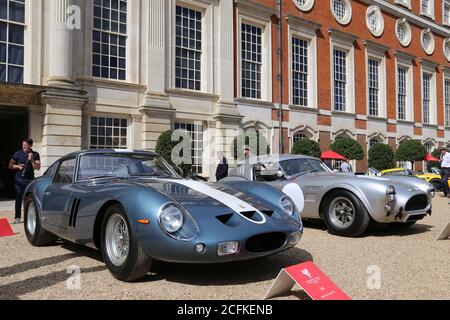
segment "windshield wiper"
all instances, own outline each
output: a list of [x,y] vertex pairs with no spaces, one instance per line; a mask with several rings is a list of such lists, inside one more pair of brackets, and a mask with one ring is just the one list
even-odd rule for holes
[[106,178],[120,178],[119,176],[114,174],[109,174],[111,175],[102,175],[89,177],[88,179],[91,180]]

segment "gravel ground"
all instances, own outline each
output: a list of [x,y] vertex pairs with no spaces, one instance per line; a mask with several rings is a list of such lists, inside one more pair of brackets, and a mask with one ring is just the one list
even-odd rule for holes
[[[276,277],[281,268],[312,260],[340,287],[353,299],[450,299],[450,241],[434,241],[442,229],[450,220],[450,206],[447,199],[437,196],[434,201],[434,214],[410,229],[401,231],[383,225],[371,227],[365,236],[355,239],[342,238],[328,234],[320,224],[307,224],[303,238],[297,247],[283,253],[259,260],[221,265],[181,265],[158,262],[153,265],[151,272],[143,281],[130,284],[116,281],[105,267],[98,252],[65,242],[52,247],[33,248],[27,242],[22,225],[13,226],[15,237],[0,238],[0,299],[159,299],[211,299],[215,300],[240,299],[262,299]],[[81,289],[68,289],[67,282],[69,275],[66,268],[77,265],[81,270]],[[370,266],[378,266],[381,273],[381,289],[368,289],[367,283],[369,276],[367,272]],[[306,299],[305,294],[295,287],[293,292],[278,299]],[[12,212],[0,211],[0,217],[13,218]]]

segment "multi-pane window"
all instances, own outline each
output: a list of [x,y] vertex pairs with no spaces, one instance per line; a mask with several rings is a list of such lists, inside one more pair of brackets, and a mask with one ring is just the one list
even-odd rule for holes
[[450,1],[448,0],[444,0],[443,3],[443,23],[449,25],[450,25]]
[[127,149],[127,119],[110,118],[100,117],[91,117],[90,128],[90,148],[93,149]]
[[421,14],[424,14],[432,16],[433,14],[433,6],[432,1],[434,0],[421,0]]
[[335,111],[346,111],[346,102],[347,96],[346,92],[347,88],[347,52],[339,49],[333,49],[333,55],[334,93],[334,107]]
[[175,123],[175,130],[185,130],[190,136],[192,143],[191,155],[192,159],[192,172],[198,174],[203,174],[203,149],[204,143],[203,138],[204,134],[203,129],[203,125],[200,123]]
[[369,115],[374,116],[379,116],[379,67],[380,61],[373,59],[368,59],[368,93],[369,111]]
[[308,41],[304,40],[294,37],[292,44],[292,74],[293,102],[294,105],[304,106],[308,106],[308,45]]
[[127,31],[127,0],[94,0],[93,5],[93,21],[92,76],[110,79],[121,80],[126,80],[126,53]]
[[431,154],[433,151],[434,147],[432,143],[429,142],[424,145],[426,150],[427,154]]
[[450,79],[445,79],[444,88],[444,92],[445,98],[444,96],[445,104],[445,126],[449,127],[450,125]]
[[309,139],[308,138],[305,134],[301,133],[296,133],[293,138],[293,140],[294,144],[301,141]]
[[23,83],[24,65],[24,41],[25,19],[25,0],[0,0],[0,81],[4,82],[19,83]]
[[201,91],[201,67],[202,45],[202,12],[180,6],[176,6],[176,35],[175,70],[175,87],[178,88]]
[[398,113],[398,119],[401,120],[406,120],[406,110],[407,88],[407,75],[408,71],[407,69],[402,67],[398,67],[397,72],[397,91]]
[[423,107],[423,123],[428,124],[430,123],[430,114],[431,94],[431,75],[426,73],[423,73],[422,81],[423,91],[422,105]]
[[369,144],[369,148],[371,148],[377,145],[383,143],[379,140],[381,139],[376,138],[372,138],[371,140],[370,138]]
[[262,28],[252,25],[243,23],[241,27],[241,54],[242,64],[241,68],[242,75],[241,77],[242,97],[256,99],[261,99],[261,89],[262,81],[261,83],[262,63]]
[[345,0],[334,0],[333,3],[333,11],[338,20],[343,20],[346,16],[346,12],[347,8],[346,5]]

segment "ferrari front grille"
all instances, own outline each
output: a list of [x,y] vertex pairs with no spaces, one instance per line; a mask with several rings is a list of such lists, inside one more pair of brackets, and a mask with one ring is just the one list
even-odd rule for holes
[[269,233],[257,235],[250,238],[246,241],[245,247],[248,252],[255,253],[260,253],[273,251],[278,249],[282,247],[286,242],[286,234],[277,232],[279,233]]
[[428,205],[428,200],[427,196],[423,195],[417,195],[413,197],[407,202],[405,209],[405,211],[409,212],[410,211],[414,211],[421,210],[425,209]]

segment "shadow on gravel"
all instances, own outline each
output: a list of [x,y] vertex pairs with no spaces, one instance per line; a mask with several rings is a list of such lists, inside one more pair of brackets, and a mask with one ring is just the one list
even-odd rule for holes
[[362,237],[368,237],[372,236],[374,237],[395,236],[402,237],[415,235],[424,233],[429,232],[435,227],[430,225],[422,224],[416,224],[412,226],[408,227],[403,227],[400,225],[377,224],[370,226],[366,233]]
[[[72,274],[68,274],[66,270],[62,271],[56,272],[40,276],[35,277],[5,285],[0,286],[0,300],[16,300],[20,299],[19,296],[37,291],[45,288],[50,287],[62,282],[66,281]],[[101,272],[107,268],[104,266],[97,266],[99,267],[85,268],[80,268],[81,274]]]
[[[435,227],[419,223],[408,227],[403,225],[381,224],[376,224],[372,223],[363,235],[358,238],[376,237],[395,236],[402,237],[415,235],[424,233],[429,232]],[[325,223],[319,220],[308,220],[303,222],[306,229],[310,229],[321,230],[330,234],[327,230]]]
[[9,276],[14,275],[19,273],[46,266],[57,264],[70,259],[75,258],[81,255],[77,253],[71,253],[69,254],[61,255],[37,260],[29,261],[19,264],[8,267],[0,268],[0,278]]
[[312,255],[308,252],[294,247],[289,250],[269,257],[239,262],[233,262],[225,264],[202,264],[198,265],[184,264],[176,264],[160,262],[155,262],[152,267],[151,272],[154,274],[150,274],[139,282],[151,282],[164,279],[168,281],[193,285],[206,286],[212,285],[216,286],[237,285],[270,280],[274,280],[282,269],[286,267],[313,260]]

